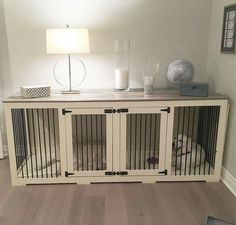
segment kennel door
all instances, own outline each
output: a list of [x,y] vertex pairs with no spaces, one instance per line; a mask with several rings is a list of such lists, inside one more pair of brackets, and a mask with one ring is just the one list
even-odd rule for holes
[[112,171],[112,113],[109,114],[105,113],[104,109],[66,109],[70,112],[66,116],[66,122],[67,156],[67,165],[68,171],[67,171],[70,176],[105,176],[105,171]]
[[167,122],[167,115],[168,113],[166,108],[129,108],[127,113],[121,113],[121,141],[120,152],[121,156],[120,165],[120,172],[126,175],[162,175],[165,170],[165,157]]

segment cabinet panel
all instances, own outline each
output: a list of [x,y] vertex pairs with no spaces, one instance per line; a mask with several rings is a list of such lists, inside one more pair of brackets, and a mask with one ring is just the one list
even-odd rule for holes
[[211,100],[207,101],[175,101],[151,102],[147,101],[139,102],[104,102],[97,107],[97,102],[71,103],[60,102],[51,104],[43,103],[17,103],[6,105],[5,113],[9,150],[9,154],[12,182],[15,185],[47,183],[79,183],[102,182],[129,182],[184,181],[198,180],[219,181],[221,169],[228,112],[228,102],[220,100]]
[[58,117],[58,109],[11,109],[12,116],[13,134],[14,139],[15,151],[15,157],[17,173],[17,178],[51,178],[61,176],[61,164],[60,153],[59,140]]
[[217,151],[217,139],[219,122],[220,110],[220,106],[195,106],[191,107],[176,107],[175,110],[174,128],[173,137],[172,162],[172,175],[209,175],[214,174],[215,162]]
[[166,134],[167,116],[167,112],[161,111],[163,109],[154,108],[136,109],[132,108],[134,109],[129,109],[129,113],[121,115],[121,160],[120,164],[121,168],[121,171],[128,171],[128,175],[156,175],[165,170],[165,156]]
[[90,109],[87,113],[87,109],[75,110],[72,109],[70,114],[66,115],[66,122],[67,144],[68,166],[68,172],[73,173],[78,176],[105,175],[106,170],[112,171],[112,114],[105,114],[104,110],[98,109]]

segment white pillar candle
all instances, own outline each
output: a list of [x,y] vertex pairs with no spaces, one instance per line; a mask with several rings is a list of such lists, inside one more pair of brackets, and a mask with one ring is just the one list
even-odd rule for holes
[[123,69],[119,68],[115,70],[115,89],[120,90],[124,90],[128,88],[129,84],[129,73],[128,69]]

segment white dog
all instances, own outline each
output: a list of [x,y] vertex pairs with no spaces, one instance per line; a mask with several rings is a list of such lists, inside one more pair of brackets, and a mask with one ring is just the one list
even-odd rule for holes
[[191,164],[191,168],[194,168],[200,165],[205,162],[205,151],[202,146],[199,145],[194,142],[192,142],[191,138],[189,138],[185,135],[179,135],[174,137],[174,141],[172,151],[172,166],[177,167],[175,168],[179,170],[180,168],[184,169],[185,167],[189,169]]

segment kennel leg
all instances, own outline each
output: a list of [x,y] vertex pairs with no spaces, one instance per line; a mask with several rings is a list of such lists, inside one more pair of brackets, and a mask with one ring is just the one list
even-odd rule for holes
[[213,177],[208,177],[206,180],[207,183],[214,182],[219,182],[220,181],[220,177],[216,176],[211,176]]

